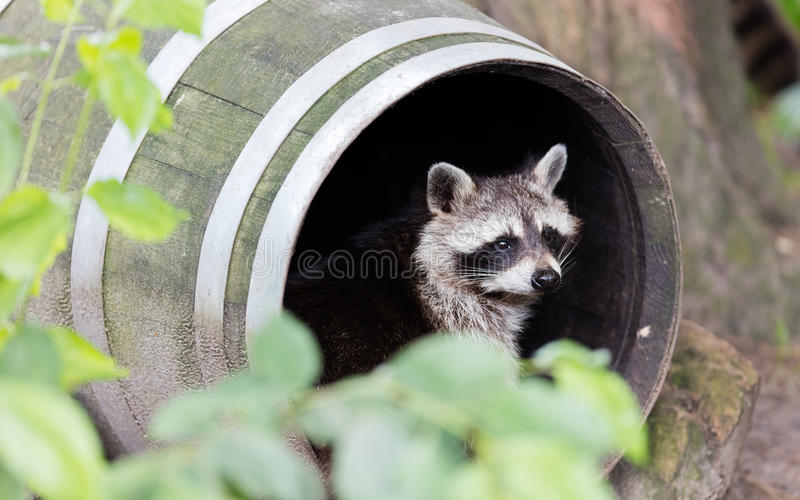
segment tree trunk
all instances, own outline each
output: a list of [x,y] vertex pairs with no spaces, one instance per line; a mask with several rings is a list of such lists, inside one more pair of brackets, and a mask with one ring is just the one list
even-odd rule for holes
[[753,124],[746,80],[734,38],[729,0],[496,0],[472,0],[473,4],[516,31],[543,45],[559,58],[610,89],[645,122],[668,168],[679,214],[684,260],[684,286],[683,315],[718,331],[761,336],[770,334],[781,317],[791,326],[800,322],[800,293],[790,293],[800,290],[800,245],[790,228],[797,227],[799,193],[781,185],[782,170],[766,161]]

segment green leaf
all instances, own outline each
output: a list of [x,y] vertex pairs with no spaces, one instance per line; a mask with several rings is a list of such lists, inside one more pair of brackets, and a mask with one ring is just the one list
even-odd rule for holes
[[224,486],[214,477],[211,477],[188,470],[186,471],[179,471],[166,474],[164,479],[158,485],[157,492],[152,496],[143,497],[154,500],[231,500],[231,496],[227,495],[224,490]]
[[113,360],[101,354],[89,343],[72,330],[55,327],[46,329],[30,324],[22,324],[8,340],[0,353],[0,374],[28,380],[33,380],[70,390],[87,381],[118,378],[125,375],[125,371],[118,368]]
[[800,140],[800,83],[795,83],[782,91],[775,97],[772,114],[772,121],[779,135],[790,141],[795,141]]
[[30,381],[34,381],[54,386],[58,386],[61,369],[61,362],[56,348],[45,332],[40,328],[30,325],[24,325],[9,338],[0,354],[0,375]]
[[232,421],[277,434],[282,430],[289,405],[284,392],[273,387],[265,387],[263,381],[247,375],[240,375],[229,379],[207,391],[186,393],[168,402],[155,413],[150,426],[150,434],[153,438],[161,440],[185,440],[215,431],[226,421]]
[[11,103],[0,96],[0,197],[6,194],[13,182],[20,164],[22,156],[22,138],[16,111]]
[[87,69],[83,68],[78,70],[71,76],[71,80],[77,85],[88,89],[92,83],[92,76]]
[[54,194],[50,194],[36,186],[24,186],[9,194],[0,204],[0,274],[13,281],[23,281],[38,275],[53,263],[56,257],[66,246],[66,236],[71,224],[69,204],[64,197]]
[[383,381],[374,375],[352,377],[336,383],[326,385],[307,395],[297,410],[297,416],[304,434],[316,443],[326,445],[333,442],[342,434],[357,415],[374,415],[380,418],[397,419],[402,411],[394,403],[382,384]]
[[49,19],[56,22],[66,22],[73,7],[73,0],[40,0],[40,4],[43,9],[44,15]]
[[285,426],[286,420],[290,413],[290,402],[284,389],[271,383],[266,383],[261,377],[247,373],[227,379],[213,390],[225,401],[227,413],[237,421],[257,429],[278,432]]
[[8,339],[10,338],[11,334],[11,332],[7,326],[0,326],[0,351],[2,351],[3,347]]
[[0,379],[0,463],[12,474],[21,480],[34,492],[49,500],[91,500],[99,498],[98,481],[103,472],[104,464],[100,443],[90,420],[81,407],[65,393],[45,386],[24,381]]
[[163,105],[158,108],[155,119],[150,128],[151,133],[157,134],[165,130],[171,129],[173,124],[173,115],[171,110]]
[[317,380],[321,369],[321,355],[313,334],[299,321],[288,313],[284,313],[279,316],[274,317],[262,332],[258,333],[252,343],[250,362],[251,372],[264,378],[289,390],[301,389],[309,386]]
[[124,17],[147,28],[170,27],[190,33],[201,35],[203,17],[206,4],[206,0],[172,0],[165,2],[158,0],[115,0],[117,8],[124,9]]
[[562,339],[553,341],[538,349],[535,353],[533,359],[534,364],[540,369],[549,370],[558,363],[566,361],[587,367],[606,367],[610,361],[610,354],[606,349],[594,350],[594,351],[571,339]]
[[0,95],[4,95],[15,91],[19,89],[22,83],[22,76],[19,74],[15,74],[0,81]]
[[297,455],[285,447],[281,437],[243,430],[236,430],[224,434],[211,445],[207,451],[207,460],[216,472],[248,498],[267,498],[281,500],[321,500],[324,496],[324,490],[318,476]]
[[[583,500],[612,500],[614,495],[610,487],[603,481],[595,459],[565,444],[560,440],[544,436],[531,436],[524,438],[515,438],[488,443],[478,449],[479,460],[486,468],[492,479],[491,486],[493,492],[488,498]],[[465,486],[456,484],[452,488],[457,491],[463,491]],[[462,475],[459,481],[465,481]]]
[[440,446],[441,441],[436,434],[413,431],[399,420],[373,415],[361,415],[350,422],[344,434],[340,437],[334,450],[333,465],[333,486],[338,497],[350,500],[368,500],[413,499],[420,500],[441,498],[444,478],[456,459]]
[[114,461],[104,479],[103,488],[105,500],[232,500],[231,496],[225,494],[224,488],[216,474],[210,468],[199,463],[197,447],[173,446],[155,451],[147,451],[134,455],[123,457]]
[[164,440],[180,440],[193,437],[219,428],[222,415],[226,414],[228,410],[225,399],[213,392],[193,392],[179,396],[169,401],[155,413],[150,425],[150,433],[155,439]]
[[501,498],[495,490],[496,486],[494,482],[493,474],[489,467],[482,463],[471,462],[464,465],[448,478],[448,484],[445,490],[447,500],[483,500]]
[[27,500],[28,496],[24,489],[23,485],[14,477],[9,474],[1,465],[0,467],[0,498],[7,500]]
[[141,44],[141,33],[132,28],[125,27],[109,36],[84,36],[79,39],[77,45],[78,56],[86,72],[75,81],[86,83],[91,92],[103,102],[112,116],[121,120],[127,127],[132,137],[154,125],[162,129],[170,112],[163,104],[160,92],[146,75],[146,65],[139,55]]
[[594,418],[603,420],[613,429],[616,448],[624,452],[627,458],[638,465],[647,461],[648,443],[646,427],[642,425],[642,417],[637,399],[623,378],[617,374],[604,369],[587,367],[569,362],[561,362],[554,367],[552,374],[556,387],[567,395],[574,397],[590,406]]
[[86,191],[98,204],[108,218],[110,225],[132,239],[147,242],[161,242],[166,240],[180,223],[188,218],[188,213],[182,210],[178,210],[162,199],[160,195],[148,187],[129,183],[121,184],[116,180],[110,180],[96,182]]
[[789,331],[785,320],[782,316],[776,323],[774,334],[778,357],[782,359],[788,358],[791,351],[791,343]]
[[545,435],[561,439],[565,443],[594,455],[598,458],[617,450],[616,427],[608,420],[594,416],[594,408],[582,400],[558,390],[549,382],[535,377],[521,381],[517,390],[504,392],[487,404],[480,417],[482,430],[490,435],[501,436]]
[[108,47],[110,50],[115,51],[131,56],[138,56],[142,46],[143,35],[139,30],[129,27],[124,27],[116,32],[116,36],[110,39]]
[[11,280],[0,274],[0,325],[6,322],[19,304],[21,303],[28,294],[30,286],[23,282]]
[[784,17],[792,26],[796,33],[800,33],[800,3],[796,0],[777,0],[777,4]]
[[35,45],[31,44],[22,43],[17,40],[5,37],[0,37],[0,60],[5,59],[28,56],[45,57],[51,52],[52,48],[50,44],[45,41]]
[[158,450],[160,451],[147,450],[137,454],[122,456],[111,463],[102,482],[102,488],[106,494],[105,498],[112,500],[142,500],[155,498],[158,491],[161,479],[165,472],[181,467],[186,460],[186,450],[174,447]]
[[462,402],[472,407],[481,405],[483,401],[510,387],[518,366],[516,361],[488,341],[444,335],[434,335],[419,340],[393,358],[384,371],[407,385],[445,401]]
[[59,378],[61,386],[67,390],[71,390],[84,383],[96,380],[109,380],[121,378],[127,375],[127,371],[118,367],[114,360],[98,351],[94,346],[74,331],[66,328],[53,327],[46,330],[46,333],[57,350],[61,365],[61,372]]

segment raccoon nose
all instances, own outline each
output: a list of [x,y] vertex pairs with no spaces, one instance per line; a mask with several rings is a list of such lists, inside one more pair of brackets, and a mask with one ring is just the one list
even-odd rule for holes
[[560,275],[551,269],[544,269],[535,272],[531,278],[531,282],[534,289],[545,292],[556,288],[560,282]]

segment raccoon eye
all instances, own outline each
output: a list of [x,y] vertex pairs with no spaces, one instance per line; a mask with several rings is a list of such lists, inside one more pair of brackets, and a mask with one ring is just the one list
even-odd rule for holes
[[552,251],[557,251],[563,243],[563,237],[555,230],[552,227],[546,226],[542,231],[541,235],[543,240],[548,247]]
[[494,246],[495,250],[501,251],[505,251],[511,248],[511,244],[506,240],[498,240],[498,241],[494,243]]

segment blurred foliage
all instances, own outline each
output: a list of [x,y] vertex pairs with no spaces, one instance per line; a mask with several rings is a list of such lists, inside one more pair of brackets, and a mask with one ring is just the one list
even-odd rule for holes
[[430,336],[414,343],[373,372],[319,388],[313,387],[321,369],[321,354],[311,332],[291,316],[279,316],[254,339],[250,372],[237,373],[207,391],[188,393],[167,403],[153,418],[148,435],[162,443],[161,447],[108,464],[102,457],[98,438],[85,412],[65,392],[79,382],[119,376],[122,371],[70,330],[17,325],[0,337],[0,490],[23,492],[22,485],[46,499],[210,499],[271,498],[283,500],[315,500],[326,496],[321,476],[287,445],[285,429],[301,430],[317,446],[333,449],[331,487],[339,500],[463,499],[612,499],[614,494],[600,473],[603,458],[623,450],[628,459],[641,464],[647,457],[647,438],[636,399],[621,377],[605,368],[606,351],[593,352],[567,339],[550,343],[522,364],[551,378],[531,377],[517,381],[518,365],[489,342],[448,335]]
[[784,318],[780,318],[776,324],[774,334],[774,338],[778,356],[782,361],[788,358],[791,352],[791,344],[789,332]]
[[[108,493],[109,466],[104,457],[97,433],[84,409],[68,395],[85,382],[114,379],[127,373],[74,331],[66,328],[40,326],[25,319],[28,299],[39,291],[41,277],[67,245],[78,195],[66,192],[95,98],[103,103],[112,117],[122,120],[134,137],[149,128],[155,131],[171,125],[171,113],[162,105],[162,96],[145,74],[146,66],[140,55],[142,33],[135,27],[117,25],[124,18],[138,25],[183,28],[198,34],[206,2],[199,0],[172,2],[170,8],[156,9],[152,0],[119,1],[107,5],[99,1],[90,2],[91,8],[106,16],[106,30],[79,35],[75,49],[83,68],[71,77],[55,79],[75,23],[84,17],[81,10],[85,0],[40,0],[43,14],[49,19],[65,25],[55,50],[47,43],[31,44],[0,36],[0,60],[26,57],[34,64],[48,55],[45,78],[39,80],[40,67],[12,75],[0,82],[0,290],[0,499],[28,499],[28,490],[46,499],[65,500],[120,498]],[[145,241],[164,241],[186,216],[149,189],[110,180],[89,186],[90,194],[109,218],[110,225],[131,237]],[[57,85],[83,87],[87,93],[63,168],[60,193],[26,183],[49,95]],[[18,113],[5,95],[17,91],[26,80],[38,83],[41,93],[24,148]],[[176,15],[175,6],[180,5],[180,15]]]
[[[77,197],[67,192],[93,104],[100,101],[112,117],[127,125],[131,137],[171,126],[171,114],[154,84],[149,79],[141,56],[142,28],[167,27],[200,34],[205,0],[93,0],[85,5],[106,20],[106,30],[79,34],[75,49],[82,68],[68,78],[55,79],[75,23],[83,18],[84,0],[40,0],[44,16],[65,26],[55,48],[0,37],[0,58],[48,56],[44,80],[32,76],[42,71],[20,72],[0,82],[1,94],[17,91],[25,81],[35,81],[42,91],[24,148],[16,110],[0,95],[0,282],[0,499],[26,499],[29,491],[47,500],[190,499],[269,498],[283,500],[315,500],[327,495],[320,475],[286,444],[286,429],[302,432],[317,446],[333,449],[331,488],[340,500],[423,499],[610,499],[614,495],[600,474],[602,460],[620,451],[637,464],[647,459],[647,439],[636,398],[619,375],[607,370],[608,352],[593,352],[569,340],[550,344],[522,363],[527,372],[538,376],[518,381],[519,365],[488,343],[445,335],[431,336],[412,345],[372,373],[320,388],[313,387],[321,369],[321,355],[311,332],[290,316],[277,317],[252,343],[250,372],[236,374],[207,391],[186,394],[166,404],[152,419],[149,434],[161,447],[108,464],[89,416],[68,394],[83,383],[124,377],[126,372],[71,329],[38,325],[25,319],[27,301],[38,292],[41,277],[67,245]],[[85,191],[108,217],[110,226],[140,241],[164,241],[187,216],[147,188],[110,179],[93,183]],[[85,89],[86,95],[62,172],[60,193],[26,183],[49,94],[59,84]]]
[[[770,108],[771,123],[780,138],[796,147],[800,144],[800,83],[795,83],[780,92],[775,98]],[[775,0],[781,15],[792,28],[795,34],[800,36],[800,0]]]
[[144,186],[128,183],[120,184],[117,180],[99,181],[91,186],[87,192],[98,204],[108,217],[111,225],[127,236],[140,241],[155,242],[161,242],[168,238],[180,223],[189,217],[186,211],[176,209],[162,199],[158,194]]
[[776,3],[782,15],[792,27],[794,27],[797,32],[800,32],[800,0],[776,0]]
[[[0,37],[0,59],[16,57],[51,55],[45,80],[34,78],[35,71],[17,73],[0,82],[2,94],[16,91],[25,80],[38,82],[42,93],[24,149],[17,113],[10,101],[0,94],[0,197],[0,281],[0,326],[9,324],[15,312],[22,318],[30,295],[37,294],[41,277],[65,248],[73,219],[75,196],[49,191],[41,187],[27,184],[27,177],[49,93],[55,84],[55,77],[74,23],[81,18],[82,0],[40,0],[44,15],[56,22],[65,23],[62,36],[53,52],[48,44],[30,45],[8,37]],[[116,26],[121,19],[148,26],[184,28],[198,34],[202,21],[205,4],[202,0],[182,0],[165,9],[156,9],[152,0],[129,0],[110,3],[90,2],[91,7],[105,13],[107,30],[83,34],[77,38],[76,51],[83,68],[70,77],[60,79],[61,84],[86,88],[87,93],[65,163],[61,181],[61,192],[69,188],[74,164],[85,133],[92,106],[96,99],[103,103],[110,114],[125,123],[133,138],[148,129],[155,132],[171,125],[171,113],[162,103],[162,96],[146,74],[146,65],[140,55],[142,32],[132,26]],[[135,239],[151,242],[164,241],[187,216],[186,212],[174,208],[148,187],[104,179],[88,187],[88,193],[108,217],[110,226]]]
[[87,87],[92,96],[100,99],[112,115],[123,121],[134,138],[143,130],[153,127],[155,133],[171,125],[171,113],[162,103],[160,92],[146,75],[146,64],[140,57],[142,33],[133,27],[124,27],[116,31],[82,36],[77,43],[77,53],[84,70],[76,75],[76,81],[83,86]]
[[772,125],[782,140],[797,145],[800,141],[800,83],[795,83],[782,91],[776,96],[772,105]]

